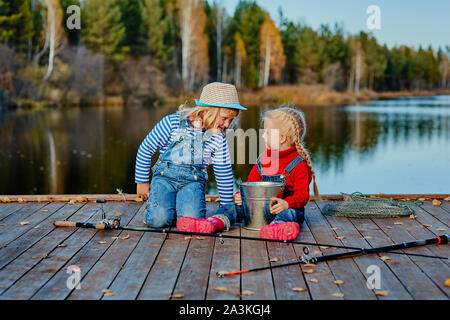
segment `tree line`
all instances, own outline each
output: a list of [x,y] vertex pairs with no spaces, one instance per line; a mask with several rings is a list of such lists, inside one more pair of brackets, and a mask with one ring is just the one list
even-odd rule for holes
[[[193,0],[0,0],[0,91],[18,97],[38,99],[44,97],[71,101],[87,96],[94,97],[114,95],[148,99],[193,92],[208,81],[220,81],[234,83],[240,88],[260,88],[270,85],[297,84],[325,84],[334,90],[359,92],[363,87],[375,91],[426,90],[449,88],[449,65],[450,47],[434,49],[419,47],[398,46],[390,48],[378,42],[372,34],[362,31],[357,34],[349,34],[341,24],[322,25],[316,30],[307,25],[286,19],[280,7],[276,20],[254,1],[241,0],[230,16],[219,1]],[[67,20],[76,18],[77,11],[71,9],[80,8],[80,29],[67,28]]]

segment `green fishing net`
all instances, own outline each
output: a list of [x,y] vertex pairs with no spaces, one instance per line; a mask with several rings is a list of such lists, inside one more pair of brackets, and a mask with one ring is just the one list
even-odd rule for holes
[[356,192],[351,194],[341,193],[344,197],[344,201],[334,202],[329,203],[324,206],[323,211],[324,214],[343,217],[360,218],[383,218],[399,216],[410,216],[413,212],[409,207],[413,205],[421,205],[422,201],[417,201],[410,203],[404,203],[389,199],[374,197],[368,197],[359,192]]

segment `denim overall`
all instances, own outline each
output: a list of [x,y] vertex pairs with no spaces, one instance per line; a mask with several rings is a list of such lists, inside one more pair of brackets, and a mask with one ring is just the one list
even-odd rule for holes
[[194,130],[196,134],[192,138],[187,129],[190,122],[186,119],[182,119],[172,142],[164,153],[160,155],[159,159],[152,169],[153,175],[150,187],[150,192],[148,201],[146,206],[145,221],[150,227],[164,227],[171,226],[174,222],[175,216],[182,217],[204,218],[206,213],[205,192],[205,185],[208,178],[206,167],[203,163],[204,142],[208,137],[204,130]]
[[[281,212],[276,215],[271,214],[269,208],[265,208],[264,217],[265,215],[266,220],[272,223],[291,222],[297,222],[300,226],[304,220],[304,208],[298,209],[290,208]],[[220,207],[214,216],[225,216],[226,225],[225,231],[228,231],[231,225],[244,219],[243,206],[232,204],[227,204]],[[301,156],[297,156],[286,168],[282,174],[269,176],[262,174],[261,155],[257,158],[257,169],[262,178],[262,181],[267,182],[279,182],[286,183],[286,177],[300,162],[305,160]],[[292,194],[285,185],[283,192],[282,199]]]

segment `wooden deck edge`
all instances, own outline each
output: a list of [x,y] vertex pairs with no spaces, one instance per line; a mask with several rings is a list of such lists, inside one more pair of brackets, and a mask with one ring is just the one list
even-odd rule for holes
[[[142,202],[145,200],[135,194],[93,194],[71,195],[64,195],[0,195],[0,203],[10,203],[17,202],[21,203],[32,202],[66,202],[70,203],[85,202],[94,202],[98,199],[104,199],[108,201],[120,202],[124,201],[137,202]],[[367,194],[368,197],[377,197],[400,200],[402,201],[427,200],[441,200],[450,201],[450,194]],[[322,200],[331,201],[343,201],[343,195],[321,195]],[[219,202],[219,197],[217,196],[206,195],[206,202]],[[313,201],[316,199],[312,195],[309,200]]]

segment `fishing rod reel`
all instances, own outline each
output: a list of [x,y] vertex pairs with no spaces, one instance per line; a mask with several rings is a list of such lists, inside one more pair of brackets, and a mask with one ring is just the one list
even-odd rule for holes
[[304,254],[305,255],[301,255],[298,257],[299,261],[303,263],[304,264],[312,263],[316,263],[317,262],[317,258],[314,253],[311,257],[308,257],[308,256],[310,252],[309,247],[305,246],[304,246],[302,250]]
[[104,210],[104,205],[106,202],[106,200],[104,199],[98,199],[97,198],[96,203],[100,203],[101,205],[100,209],[102,213],[102,220],[97,223],[99,224],[103,224],[109,229],[117,229],[119,226],[120,228],[120,220],[121,222],[120,216],[116,216],[116,214],[113,219],[108,219]]

